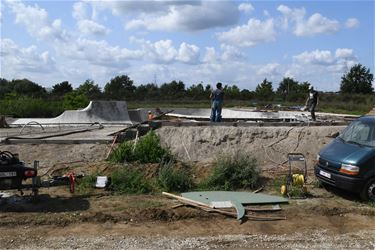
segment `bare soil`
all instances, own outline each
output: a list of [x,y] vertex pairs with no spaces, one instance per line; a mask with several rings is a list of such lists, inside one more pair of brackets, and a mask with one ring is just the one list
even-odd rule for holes
[[[257,216],[285,216],[287,220],[273,221],[261,221],[249,220],[240,222],[233,218],[219,214],[209,213],[196,208],[184,206],[173,208],[179,202],[166,198],[160,194],[144,195],[115,195],[105,190],[95,190],[91,195],[70,194],[67,187],[55,187],[41,190],[37,198],[30,197],[28,191],[21,197],[17,191],[10,192],[13,196],[6,198],[0,198],[0,249],[267,249],[375,249],[375,204],[361,203],[357,196],[332,189],[317,187],[312,172],[316,152],[330,140],[329,135],[342,128],[330,127],[329,129],[317,128],[296,128],[292,130],[277,128],[263,132],[220,130],[211,132],[212,142],[205,137],[197,137],[201,133],[197,130],[191,133],[179,137],[189,152],[192,166],[197,178],[203,178],[210,173],[210,161],[201,158],[216,155],[213,141],[218,140],[216,144],[221,150],[231,147],[236,147],[251,151],[257,158],[263,170],[265,189],[261,192],[269,194],[277,194],[278,185],[277,178],[285,175],[286,165],[271,162],[265,154],[263,144],[270,149],[269,157],[278,162],[284,160],[283,151],[289,151],[289,147],[308,156],[309,180],[308,187],[311,197],[304,199],[290,200],[289,204],[281,206],[283,211],[268,213],[256,213]],[[0,150],[8,150],[20,153],[20,158],[30,162],[36,159],[41,161],[40,173],[46,177],[72,170],[77,172],[109,174],[116,166],[103,161],[109,145],[93,144],[81,145],[0,145]],[[172,144],[172,132],[176,137],[178,132],[166,129],[157,132],[164,136],[163,142],[172,146],[172,152],[187,152],[178,144]],[[148,165],[146,176],[153,176],[158,167],[154,165]],[[240,133],[239,139],[230,139],[233,133]],[[228,134],[226,141],[219,139]],[[237,140],[238,144],[230,143]]]

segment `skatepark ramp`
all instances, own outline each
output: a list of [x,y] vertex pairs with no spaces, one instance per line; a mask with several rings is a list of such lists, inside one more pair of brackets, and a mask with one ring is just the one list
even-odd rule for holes
[[78,110],[68,110],[64,112],[59,116],[54,118],[26,118],[18,119],[12,122],[11,125],[23,125],[31,123],[38,123],[44,125],[58,126],[63,125],[80,125],[98,123],[112,125],[131,125],[132,123],[129,117],[127,106],[127,103],[124,101],[91,101],[86,108]]

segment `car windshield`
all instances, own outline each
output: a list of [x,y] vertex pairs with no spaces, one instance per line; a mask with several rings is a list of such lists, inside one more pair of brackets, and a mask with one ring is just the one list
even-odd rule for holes
[[356,144],[362,146],[375,147],[375,124],[371,123],[365,123],[359,120],[353,122],[340,134],[339,138],[348,143]]

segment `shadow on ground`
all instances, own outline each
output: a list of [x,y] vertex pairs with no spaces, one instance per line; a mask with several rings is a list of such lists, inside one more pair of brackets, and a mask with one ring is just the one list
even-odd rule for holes
[[344,199],[356,202],[362,202],[362,201],[359,196],[359,194],[353,193],[343,190],[339,189],[335,187],[331,186],[325,184],[324,186],[323,184],[324,189],[328,191],[328,192],[340,197]]
[[0,212],[51,212],[55,213],[66,212],[82,211],[90,209],[90,203],[86,198],[78,196],[72,197],[52,197],[47,194],[43,194],[36,197],[26,196],[13,196],[4,198],[0,198]]

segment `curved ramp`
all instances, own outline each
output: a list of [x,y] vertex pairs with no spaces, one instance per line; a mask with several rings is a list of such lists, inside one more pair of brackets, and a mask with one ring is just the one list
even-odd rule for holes
[[27,124],[31,122],[35,122],[39,123],[43,125],[70,125],[91,124],[97,122],[102,124],[117,125],[132,124],[128,112],[127,105],[125,101],[90,101],[89,105],[85,108],[80,110],[68,110],[64,112],[59,116],[54,118],[26,118],[18,119],[11,123],[11,125],[22,125]]

